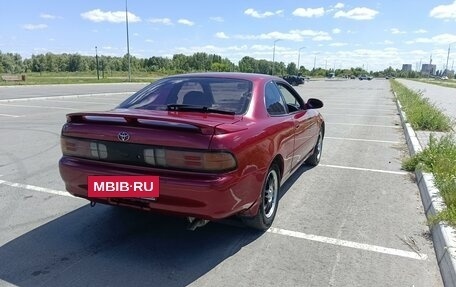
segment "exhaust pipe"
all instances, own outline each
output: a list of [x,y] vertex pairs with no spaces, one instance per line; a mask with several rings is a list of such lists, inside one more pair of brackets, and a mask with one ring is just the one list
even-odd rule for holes
[[196,228],[201,227],[205,225],[210,221],[208,220],[203,219],[199,219],[192,217],[187,217],[187,219],[189,223],[187,227],[187,230],[194,231]]

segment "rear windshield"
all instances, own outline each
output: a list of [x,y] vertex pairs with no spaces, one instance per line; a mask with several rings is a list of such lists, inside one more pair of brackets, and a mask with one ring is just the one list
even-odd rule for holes
[[185,78],[173,77],[159,80],[147,86],[130,97],[118,106],[118,108],[133,109],[160,110],[166,110],[168,105],[173,105],[178,104],[204,107],[241,114],[245,113],[250,102],[251,97],[252,85],[250,81],[239,79],[222,78],[200,77],[189,77]]

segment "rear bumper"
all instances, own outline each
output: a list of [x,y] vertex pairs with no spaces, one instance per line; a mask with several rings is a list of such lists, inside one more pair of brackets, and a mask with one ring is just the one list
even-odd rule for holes
[[[104,163],[67,157],[62,157],[59,163],[59,170],[68,192],[75,196],[84,198],[88,200],[113,205],[117,205],[150,211],[215,220],[225,218],[240,213],[248,215],[256,214],[256,210],[248,210],[253,206],[258,207],[254,204],[260,195],[264,174],[258,170],[244,174],[238,171],[218,175],[185,172],[167,171],[156,169]],[[155,175],[160,177],[160,194],[157,200],[124,198],[89,198],[87,194],[87,175]]]

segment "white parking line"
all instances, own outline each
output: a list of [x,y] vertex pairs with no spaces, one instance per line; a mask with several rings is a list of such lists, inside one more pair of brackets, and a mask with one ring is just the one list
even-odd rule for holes
[[376,108],[383,107],[381,108],[389,107],[393,110],[397,107],[393,104],[365,104],[361,103],[355,104],[339,103],[335,102],[324,102],[324,106],[327,107],[342,106],[348,106],[351,108],[356,109],[356,107],[372,107]]
[[307,234],[299,232],[287,230],[272,227],[266,232],[298,238],[313,241],[329,244],[346,247],[368,251],[391,255],[403,257],[412,259],[421,260],[427,260],[428,256],[425,254],[384,247],[379,246],[360,243],[350,241],[327,237],[315,235]]
[[21,116],[16,115],[4,114],[0,114],[0,116],[9,117],[17,118],[18,117],[23,117]]
[[340,116],[357,117],[370,117],[368,118],[375,117],[382,117],[389,118],[394,116],[392,115],[372,115],[348,114],[340,114],[324,113],[325,117],[327,115],[336,116]]
[[0,103],[0,106],[13,107],[19,107],[36,108],[53,109],[70,110],[76,110],[78,109],[70,108],[60,107],[44,106],[26,105],[8,104]]
[[103,93],[82,94],[73,95],[53,96],[47,96],[39,97],[41,96],[22,98],[6,99],[0,100],[0,102],[17,102],[26,101],[39,100],[60,99],[75,98],[86,97],[105,96],[130,95],[134,93],[134,91],[132,92],[123,92]]
[[346,123],[338,123],[330,122],[332,123],[327,123],[327,126],[332,125],[349,125],[356,126],[373,127],[392,128],[403,128],[399,125],[374,125],[364,124]]
[[320,164],[317,166],[325,167],[341,169],[353,170],[362,171],[374,172],[381,173],[393,174],[402,175],[406,175],[410,173],[403,171],[393,171],[383,170],[364,168],[352,167],[344,166],[332,165]]
[[[392,255],[404,257],[413,259],[422,260],[427,260],[427,255],[419,253],[410,252],[401,250],[388,248],[379,246],[360,243],[338,239],[308,234],[276,228],[271,228],[266,232],[277,234],[308,240],[324,243],[347,247],[369,251]],[[0,184],[9,186],[19,188],[52,194],[62,196],[77,198],[66,192],[47,188],[40,187],[32,185],[9,182],[10,181],[0,180]]]
[[104,102],[86,101],[75,101],[62,99],[62,100],[47,99],[47,101],[51,102],[66,103],[78,103],[87,104],[98,104],[102,105],[113,104],[110,102]]
[[[287,236],[334,245],[358,249],[368,251],[403,257],[419,260],[425,260],[428,258],[426,254],[417,253],[395,249],[349,241],[321,236],[308,234],[299,232],[276,228],[271,227],[266,232]],[[63,191],[40,187],[32,185],[16,183],[3,180],[0,180],[0,185],[3,184],[8,186],[46,193],[74,198],[81,199],[73,196],[67,192]]]
[[326,136],[323,138],[327,139],[342,140],[353,141],[370,142],[383,143],[394,144],[398,144],[401,142],[395,141],[377,140],[362,139],[352,138],[333,137],[332,137]]
[[3,180],[0,180],[0,186],[1,184],[13,187],[26,189],[29,190],[47,193],[62,196],[76,198],[78,197],[75,197],[69,193],[64,191],[57,190],[46,188],[36,186],[32,185],[17,183],[7,181]]
[[[397,108],[395,109],[382,109],[384,110],[375,109],[375,112],[392,112],[395,113],[390,115],[397,115]],[[355,109],[350,108],[352,107],[332,107],[332,106],[328,108],[332,110],[347,110],[354,111]],[[370,109],[357,108],[356,111],[367,111],[371,112],[374,110]],[[325,105],[324,109],[326,107]]]

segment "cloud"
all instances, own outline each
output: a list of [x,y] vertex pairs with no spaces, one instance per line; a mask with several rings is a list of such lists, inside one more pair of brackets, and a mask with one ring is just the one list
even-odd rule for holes
[[456,20],[456,2],[455,0],[452,4],[444,5],[440,5],[433,8],[429,13],[430,17],[441,19],[452,19]]
[[430,38],[426,38],[422,37],[411,40],[405,42],[406,44],[425,43],[444,44],[449,44],[455,42],[456,42],[456,36],[455,34],[451,34],[445,33],[446,34],[441,34],[434,36]]
[[264,33],[257,35],[236,35],[235,38],[246,40],[272,40],[277,39],[293,41],[302,41],[304,38],[300,35],[296,33],[286,33],[274,31],[275,32]]
[[193,26],[195,23],[189,20],[185,19],[180,19],[177,21],[180,25],[181,24],[189,26]]
[[338,47],[340,47],[348,45],[347,43],[340,42],[337,42],[329,44],[329,46]]
[[54,19],[61,18],[50,14],[42,13],[40,15],[40,18],[45,19],[53,20]]
[[261,13],[251,8],[244,10],[244,14],[255,18],[263,18],[270,17],[276,15],[283,15],[283,10],[278,10],[274,12],[268,11]]
[[313,37],[312,40],[317,41],[328,41],[332,40],[331,36],[327,35],[320,35]]
[[309,18],[314,17],[320,17],[324,15],[325,11],[326,10],[322,7],[318,8],[298,8],[294,10],[292,14],[295,16],[301,17],[305,17]]
[[166,18],[152,18],[147,21],[153,24],[171,25],[173,24],[171,20],[172,19]]
[[[103,11],[99,9],[93,9],[95,10],[88,11],[80,14],[82,18],[93,22],[100,22],[121,23],[125,23],[126,18],[126,14],[125,11],[117,11],[113,12],[109,11]],[[128,12],[128,21],[131,23],[140,22],[141,18],[130,12]]]
[[337,28],[333,28],[335,29],[332,29],[332,33],[334,34],[338,34],[341,33],[341,29]]
[[432,41],[432,39],[430,38],[415,38],[417,39],[405,41],[406,44],[425,43],[431,43]]
[[215,35],[216,38],[223,39],[229,39],[229,37],[223,32],[217,32]]
[[390,31],[392,34],[404,34],[407,32],[402,31],[397,28],[391,28]]
[[311,37],[314,41],[318,41],[331,40],[331,38],[328,33],[323,31],[305,30],[292,30],[288,32],[277,32],[277,31],[255,35],[235,35],[234,38],[245,40],[271,40],[278,39],[298,42],[303,41],[305,37]]
[[334,7],[334,8],[339,9],[345,8],[344,7],[345,5],[344,4],[339,2],[340,3],[337,3]]
[[369,8],[363,7],[358,7],[348,11],[338,11],[334,14],[334,18],[346,18],[354,20],[371,20],[375,18],[375,17],[379,12],[375,10]]
[[413,31],[413,33],[418,34],[423,34],[429,32],[427,30],[423,29],[420,29]]
[[24,26],[23,24],[23,28],[27,30],[38,30],[45,29],[49,26],[45,24],[25,24]]
[[224,20],[222,17],[218,16],[215,17],[211,17],[209,18],[211,21],[220,22],[220,23],[225,21]]

